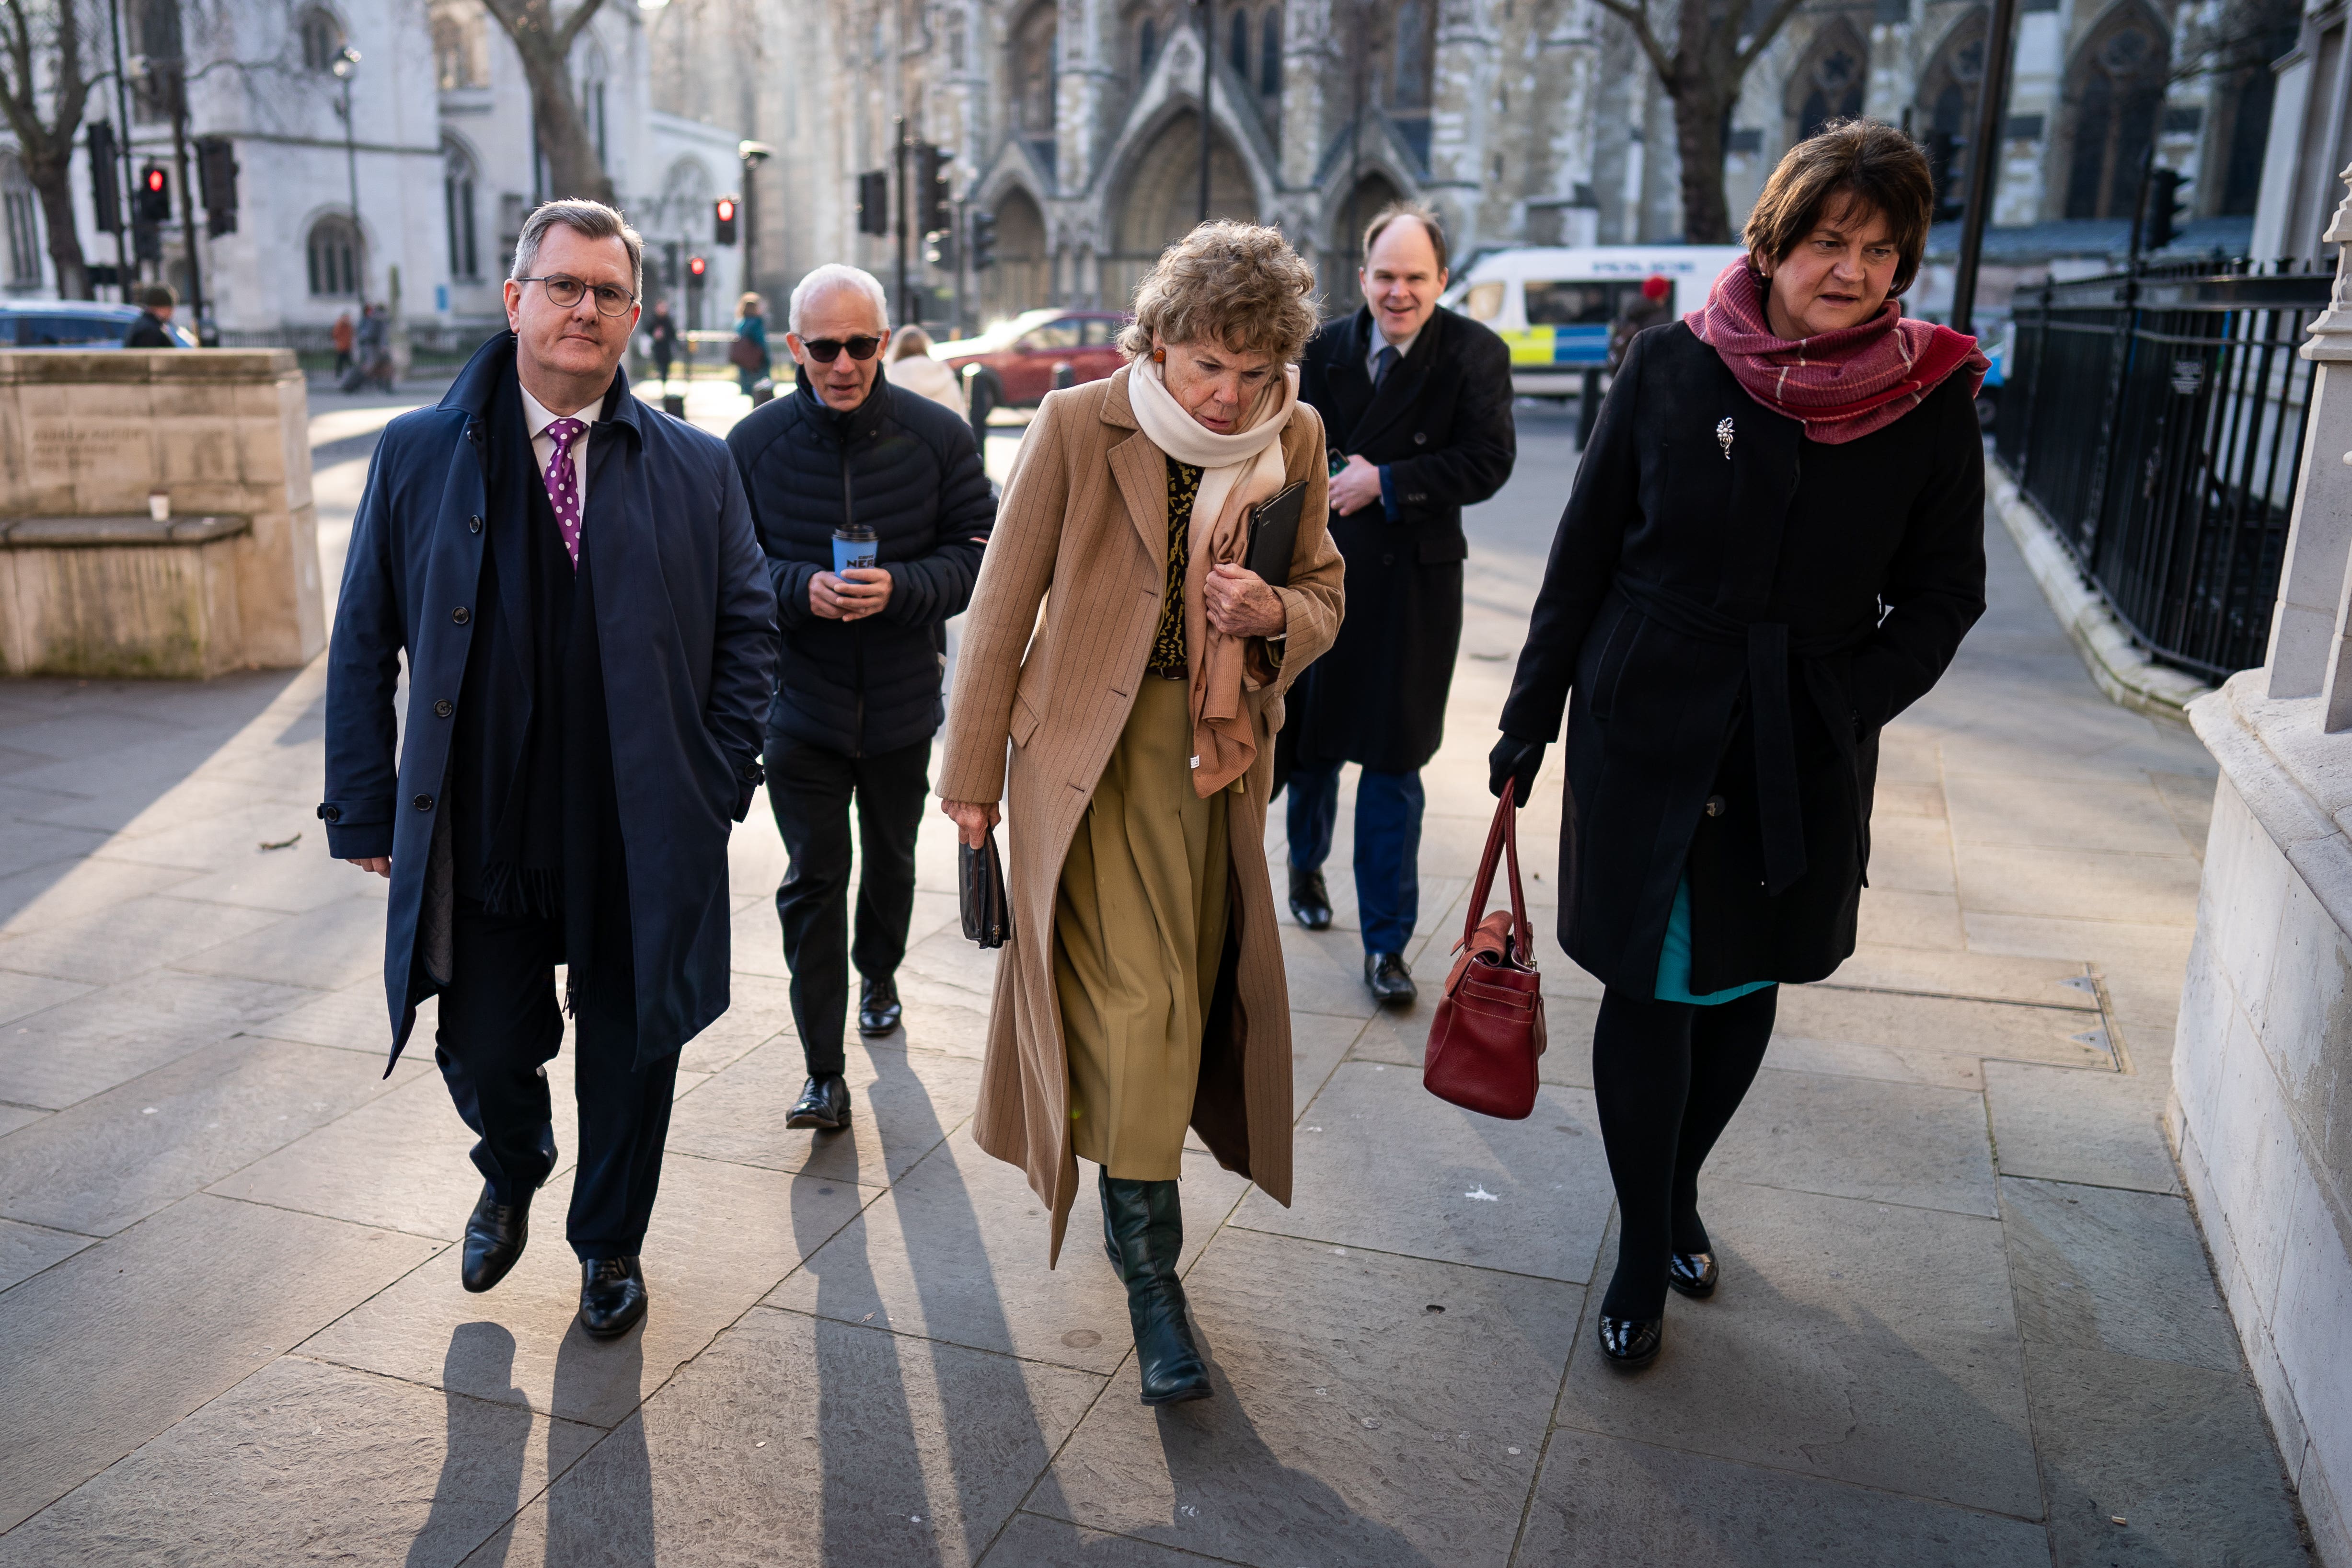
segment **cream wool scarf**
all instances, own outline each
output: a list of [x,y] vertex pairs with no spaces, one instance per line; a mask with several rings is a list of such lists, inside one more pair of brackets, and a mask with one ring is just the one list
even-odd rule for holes
[[1242,562],[1246,552],[1248,510],[1281,489],[1286,470],[1280,437],[1297,401],[1297,368],[1285,366],[1283,379],[1262,396],[1259,416],[1245,428],[1231,434],[1212,433],[1187,413],[1164,384],[1160,366],[1147,358],[1135,361],[1128,370],[1129,401],[1143,436],[1164,455],[1203,470],[1191,514],[1183,606],[1192,724],[1192,782],[1197,796],[1206,798],[1246,773],[1255,757],[1257,742],[1243,700],[1246,640],[1220,632],[1208,623],[1202,606],[1202,584],[1213,564]]

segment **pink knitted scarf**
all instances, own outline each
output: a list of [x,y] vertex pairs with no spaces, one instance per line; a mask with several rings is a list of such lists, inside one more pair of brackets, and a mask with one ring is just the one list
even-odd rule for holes
[[1918,319],[1903,317],[1898,302],[1890,297],[1876,316],[1854,327],[1789,341],[1773,334],[1766,319],[1763,285],[1744,257],[1728,265],[1715,281],[1706,305],[1684,318],[1695,335],[1716,350],[1747,393],[1769,408],[1801,422],[1807,439],[1838,445],[1881,429],[1916,406],[1953,372],[1964,370],[1970,375],[1972,396],[1990,365],[1973,338]]

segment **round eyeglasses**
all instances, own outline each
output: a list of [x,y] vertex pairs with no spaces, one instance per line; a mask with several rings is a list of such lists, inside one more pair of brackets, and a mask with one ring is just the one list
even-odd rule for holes
[[593,291],[599,314],[616,318],[625,313],[636,300],[636,295],[617,286],[604,285],[591,286],[579,279],[562,275],[515,279],[518,284],[539,283],[551,302],[562,309],[576,308],[584,294]]

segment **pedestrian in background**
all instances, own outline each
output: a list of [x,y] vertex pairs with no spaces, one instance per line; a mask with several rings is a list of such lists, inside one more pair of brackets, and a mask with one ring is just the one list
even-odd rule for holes
[[1663,276],[1652,275],[1644,279],[1638,294],[1627,298],[1611,329],[1607,367],[1612,374],[1621,369],[1633,339],[1642,331],[1670,321],[1671,281]]
[[739,300],[739,317],[733,326],[734,340],[730,346],[730,362],[738,368],[740,388],[747,397],[753,396],[757,383],[771,378],[772,362],[761,296],[754,292],[745,292]]
[[[1213,221],[1167,249],[1136,291],[1133,318],[1118,342],[1131,363],[1104,380],[1048,395],[1025,437],[961,649],[940,795],[966,845],[980,845],[1009,800],[1007,892],[1013,930],[999,963],[975,1136],[982,1150],[1021,1166],[1051,1215],[1049,1261],[1056,1258],[1076,1192],[1078,1158],[1097,1163],[1106,1247],[1127,1285],[1143,1403],[1158,1405],[1210,1396],[1175,1268],[1183,1240],[1178,1181],[1188,1122],[1220,1161],[1286,1205],[1291,1169],[1290,1011],[1263,840],[1274,738],[1289,683],[1328,647],[1342,614],[1341,564],[1327,536],[1322,427],[1286,371],[1314,327],[1313,271],[1272,227]],[[1287,585],[1276,588],[1243,565],[1249,507],[1303,485]]]
[[646,330],[653,362],[658,380],[666,385],[669,380],[677,346],[677,331],[667,300],[655,303]]
[[176,294],[168,285],[153,284],[142,289],[141,295],[142,309],[126,333],[123,347],[131,349],[167,349],[181,346],[166,329],[176,309]]
[[964,417],[968,409],[961,381],[953,369],[931,357],[932,342],[921,327],[911,323],[899,327],[892,339],[889,358],[890,374],[899,388],[933,401]]
[[[440,997],[435,1055],[486,1179],[459,1249],[466,1289],[490,1289],[523,1254],[533,1194],[559,1165],[547,1072],[572,1014],[579,1149],[566,1233],[583,1269],[578,1320],[590,1336],[615,1337],[642,1319],[649,1300],[640,1255],[657,1188],[680,1047],[729,1006],[728,836],[758,786],[760,720],[775,656],[774,605],[738,476],[717,439],[639,405],[618,366],[636,324],[643,242],[615,210],[564,199],[541,205],[524,221],[505,296],[510,329],[482,345],[436,406],[404,415],[386,426],[353,527],[328,663],[325,802],[319,807],[332,854],[391,879],[384,971],[396,1060],[425,997]],[[404,653],[407,722],[397,723]],[[560,1004],[553,966],[567,966]]]
[[[905,953],[915,886],[914,848],[927,796],[930,742],[940,724],[945,622],[966,607],[993,523],[994,501],[967,426],[957,414],[888,384],[878,352],[888,334],[884,289],[869,273],[829,264],[803,277],[790,300],[786,343],[796,364],[796,391],[751,412],[727,437],[747,489],[779,605],[782,659],[767,731],[767,792],[790,863],[776,896],[794,1022],[804,1053],[808,1083],[787,1116],[788,1128],[840,1129],[851,1120],[844,1047],[849,964],[859,973],[858,1030],[885,1037],[901,1022],[896,973]],[[860,864],[854,943],[848,927],[854,807]],[[837,570],[845,551],[872,563]]]
[[346,374],[352,366],[354,342],[354,330],[350,312],[346,310],[340,313],[331,330],[331,340],[336,353],[334,374],[339,377]]
[[1342,764],[1359,763],[1352,863],[1367,986],[1382,1005],[1410,1005],[1416,990],[1403,953],[1418,919],[1417,860],[1424,798],[1419,773],[1438,749],[1463,619],[1464,506],[1488,499],[1508,479],[1516,454],[1508,349],[1490,329],[1436,303],[1448,279],[1444,228],[1429,208],[1401,203],[1381,210],[1366,227],[1360,282],[1366,304],[1315,333],[1300,365],[1300,397],[1322,415],[1332,455],[1330,536],[1346,559],[1349,613],[1330,655],[1300,679],[1291,713],[1288,826],[1291,911],[1310,931],[1328,926],[1332,910],[1321,869],[1332,846]]
[[1917,276],[1935,187],[1927,160],[1906,134],[1879,122],[1847,121],[1796,146],[1775,168],[1746,226],[1747,255],[1720,274],[1703,310],[1635,340],[1606,402],[1559,526],[1491,760],[1491,788],[1524,802],[1570,697],[1558,936],[1568,955],[1606,985],[1593,1039],[1593,1083],[1621,1217],[1621,1250],[1597,1320],[1604,1356],[1637,1367],[1658,1353],[1667,1289],[1705,1299],[1720,1273],[1697,1206],[1697,1173],[1759,1070],[1773,1026],[1778,984],[1822,980],[1853,950],[1881,728],[1934,686],[1984,606],[1982,450],[1972,399],[1987,364],[1972,339],[1902,315],[1896,298]]

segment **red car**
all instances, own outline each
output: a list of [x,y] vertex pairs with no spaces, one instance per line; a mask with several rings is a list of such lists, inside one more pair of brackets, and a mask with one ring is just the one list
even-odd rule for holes
[[1034,406],[1055,387],[1107,378],[1127,362],[1116,346],[1116,338],[1129,318],[1119,312],[1043,309],[1028,311],[976,337],[936,344],[931,354],[965,378],[973,425],[981,426],[995,406]]

